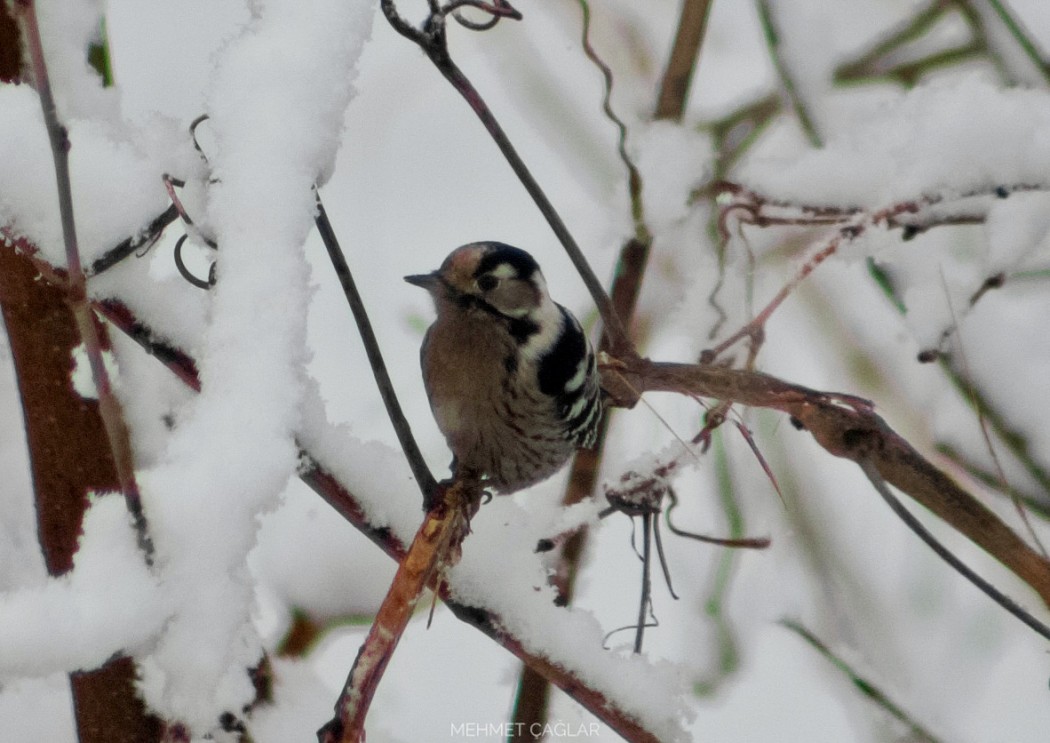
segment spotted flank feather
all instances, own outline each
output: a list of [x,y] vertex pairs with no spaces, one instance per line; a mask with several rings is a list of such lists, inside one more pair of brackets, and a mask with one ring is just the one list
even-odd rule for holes
[[557,406],[558,417],[563,421],[565,437],[579,446],[590,446],[594,441],[597,421],[601,413],[600,398],[595,357],[578,322],[572,314],[561,305],[557,305],[561,316],[561,328],[556,341],[547,353],[540,357],[537,372],[540,390],[554,399]]

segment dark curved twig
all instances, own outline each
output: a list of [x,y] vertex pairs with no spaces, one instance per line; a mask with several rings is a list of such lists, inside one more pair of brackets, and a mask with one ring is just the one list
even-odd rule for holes
[[475,22],[468,19],[457,10],[452,11],[452,15],[457,22],[462,26],[470,30],[477,31],[484,31],[489,30],[495,26],[501,19],[497,16],[491,17],[488,21],[482,22]]
[[179,215],[178,210],[175,205],[171,203],[166,210],[152,220],[140,234],[125,239],[92,262],[86,273],[88,278],[98,275],[114,266],[143,247],[147,252],[160,237],[166,227],[176,220]]
[[439,10],[430,14],[420,29],[411,25],[398,14],[392,0],[381,0],[380,4],[385,16],[395,30],[418,45],[445,78],[464,98],[481,121],[561,243],[592,297],[602,318],[610,347],[619,356],[637,356],[611,301],[564,222],[515,149],[495,117],[474,86],[453,61],[448,51],[444,16]]
[[933,551],[959,573],[998,604],[1044,638],[1050,640],[1050,628],[1038,620],[1022,607],[970,568],[938,541],[889,489],[878,469],[870,459],[863,458],[856,461],[876,490],[900,519]]
[[[642,477],[631,471],[621,478],[621,488],[606,488],[606,497],[610,505],[599,513],[599,518],[604,518],[615,512],[622,512],[632,520],[631,546],[642,563],[642,594],[638,623],[634,626],[636,633],[634,652],[641,653],[644,630],[647,626],[643,620],[647,607],[651,614],[651,541],[655,541],[657,555],[669,593],[676,601],[679,597],[674,589],[660,531],[660,515],[663,508],[663,499],[666,494],[671,504],[667,511],[666,520],[669,528],[676,535],[722,546],[761,549],[768,547],[770,540],[766,538],[723,539],[692,533],[676,528],[670,520],[670,512],[678,505],[678,498],[672,486],[664,480],[677,465],[673,462],[656,468],[653,477]],[[640,554],[635,543],[634,520],[636,516],[642,517],[643,549]]]
[[581,46],[586,56],[598,69],[602,75],[604,84],[602,100],[602,110],[606,117],[613,123],[617,130],[617,153],[627,172],[628,178],[628,192],[630,197],[632,217],[635,229],[634,240],[648,250],[652,242],[652,236],[645,220],[642,179],[639,170],[626,150],[627,126],[612,108],[611,99],[614,78],[611,69],[597,53],[590,41],[591,16],[589,3],[585,0],[579,0],[582,13],[582,25]]
[[446,15],[465,7],[472,7],[488,13],[495,18],[510,18],[519,21],[523,16],[505,0],[497,0],[493,3],[484,2],[484,0],[453,0],[445,5],[440,7],[437,11],[442,15]]
[[[498,0],[494,3],[488,3],[481,0],[454,0],[440,8],[438,12],[444,15],[451,14],[458,23],[469,30],[484,31],[491,29],[503,18],[510,18],[516,20],[520,20],[522,16],[519,12],[503,0]],[[485,12],[491,16],[488,21],[482,22],[471,21],[460,13],[460,9],[464,7],[472,7]]]
[[673,488],[668,488],[668,495],[670,504],[665,513],[665,519],[668,527],[675,535],[706,543],[732,548],[765,549],[770,546],[771,540],[767,537],[757,537],[753,538],[743,537],[730,537],[724,538],[711,536],[684,530],[675,526],[671,519],[671,513],[678,505],[679,501]]
[[438,484],[425,462],[402,410],[391,382],[376,338],[373,331],[362,299],[357,289],[344,255],[319,195],[315,189],[317,209],[315,221],[335,271],[350,306],[387,412],[414,476],[424,496],[424,509],[430,505],[438,491]]
[[196,134],[196,130],[201,124],[210,119],[209,114],[201,114],[191,122],[189,129],[194,148],[201,156],[206,163],[208,159],[197,139]]
[[180,274],[187,282],[200,289],[209,290],[214,283],[214,272],[210,271],[209,280],[203,280],[196,277],[185,264],[182,258],[182,247],[190,235],[184,233],[177,241],[173,250],[175,265]]

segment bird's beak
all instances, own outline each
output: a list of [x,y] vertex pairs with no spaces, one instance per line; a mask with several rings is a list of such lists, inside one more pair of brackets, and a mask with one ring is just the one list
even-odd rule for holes
[[441,283],[440,274],[436,271],[427,274],[411,275],[403,277],[405,281],[411,284],[425,289],[429,291],[434,291]]

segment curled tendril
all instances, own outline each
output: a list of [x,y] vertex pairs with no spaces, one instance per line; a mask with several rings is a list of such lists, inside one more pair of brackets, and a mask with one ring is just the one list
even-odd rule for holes
[[[421,28],[416,28],[399,14],[392,0],[380,0],[381,10],[397,32],[427,49],[444,48],[444,19],[450,14],[461,26],[471,30],[480,31],[491,29],[501,20],[505,18],[520,20],[523,15],[505,0],[494,0],[490,3],[483,0],[452,0],[443,6],[439,5],[438,0],[428,0],[430,13]],[[463,16],[460,10],[466,7],[474,8],[488,15],[489,19],[482,22],[472,21]]]
[[176,243],[174,249],[174,256],[175,264],[181,276],[189,283],[199,288],[206,290],[210,289],[215,282],[215,264],[210,267],[208,281],[199,278],[192,273],[186,265],[182,258],[182,248],[189,236],[187,234],[183,234]]
[[[182,250],[187,239],[192,232],[198,239],[212,249],[217,249],[218,245],[214,240],[200,233],[178,196],[176,189],[185,187],[185,181],[164,173],[163,180],[173,207],[188,229],[177,241],[174,248],[174,259],[176,267],[184,280],[196,287],[207,290],[215,284],[215,263],[211,264],[207,280],[202,279],[193,274],[186,265],[182,257]],[[197,138],[197,130],[200,125],[209,119],[209,115],[203,113],[191,122],[189,129],[193,145],[205,163],[209,160]]]
[[[504,0],[497,0],[493,3],[489,3],[482,0],[453,0],[438,10],[439,15],[451,15],[459,24],[468,29],[478,31],[489,30],[504,18],[510,18],[514,20],[521,20],[522,14]],[[489,21],[477,22],[467,19],[459,10],[464,7],[472,7],[490,15]]]
[[678,498],[673,488],[668,488],[668,496],[670,504],[665,513],[665,520],[670,531],[678,536],[712,544],[735,548],[764,549],[769,547],[771,540],[767,537],[754,537],[732,538],[715,537],[687,531],[676,526],[671,519],[671,513],[678,505]]
[[194,147],[201,156],[206,163],[208,159],[197,139],[196,132],[198,126],[211,118],[208,114],[202,114],[191,122],[189,131],[190,132]]
[[639,629],[658,628],[660,624],[653,610],[650,602],[648,609],[648,620],[640,627],[636,624],[626,625],[616,628],[608,632],[603,636],[602,643],[603,650],[610,650],[609,640],[615,635],[622,632],[630,630],[634,630],[637,636]]
[[461,13],[457,10],[452,12],[453,18],[462,26],[470,30],[479,31],[484,31],[493,28],[500,20],[500,16],[493,16],[487,21],[481,23],[472,21],[468,19]]

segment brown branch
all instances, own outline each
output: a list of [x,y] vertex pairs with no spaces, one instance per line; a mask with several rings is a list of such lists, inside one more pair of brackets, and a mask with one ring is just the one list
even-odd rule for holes
[[[428,587],[438,591],[438,595],[456,617],[479,630],[506,650],[512,653],[534,673],[556,686],[627,740],[640,743],[656,743],[658,739],[618,706],[574,673],[558,665],[557,660],[538,655],[526,649],[518,638],[503,629],[503,623],[498,615],[486,609],[464,605],[451,598],[447,584],[432,584]],[[378,529],[370,524],[353,494],[315,460],[311,460],[311,464],[301,472],[300,477],[339,513],[394,559],[401,562],[408,551],[404,545],[386,529]]]
[[[80,341],[75,319],[67,302],[64,285],[41,280],[35,264],[27,257],[34,247],[23,239],[0,247],[0,304],[19,390],[33,489],[38,539],[48,574],[59,577],[72,569],[90,492],[113,491],[120,486],[96,400],[82,398],[73,388],[70,380],[71,354]],[[145,743],[160,740],[163,722],[149,713],[135,689],[136,667],[131,658],[119,653],[100,667],[69,674],[78,739],[82,743]],[[98,328],[101,338],[109,346],[104,327]]]
[[153,549],[135,475],[131,444],[120,403],[115,394],[104,362],[102,343],[87,296],[86,279],[81,263],[76,232],[68,159],[70,144],[67,130],[59,121],[55,102],[51,92],[34,3],[30,0],[19,0],[16,8],[29,58],[34,83],[39,96],[53,156],[58,192],[58,202],[66,254],[68,276],[66,288],[67,296],[90,365],[98,396],[99,410],[123,495],[136,532],[139,546],[147,563],[152,564]]
[[[586,0],[579,0],[583,15],[581,44],[585,55],[602,73],[604,84],[602,107],[606,117],[616,126],[618,133],[617,151],[626,170],[635,235],[622,246],[617,262],[610,296],[615,313],[629,326],[634,313],[651,250],[652,236],[644,217],[643,185],[640,173],[626,150],[627,127],[611,107],[612,70],[597,53],[590,42],[590,6]],[[525,664],[520,677],[512,718],[518,729],[530,731],[540,729],[546,720],[550,690],[548,682],[534,669]],[[602,416],[593,448],[579,451],[574,457],[562,503],[567,506],[580,502],[594,492],[599,477],[599,468],[609,423],[609,416]],[[564,605],[571,603],[579,567],[587,542],[587,529],[579,529],[561,544],[551,581],[558,591],[558,601]],[[688,64],[690,76],[697,57],[702,29],[693,40],[686,29],[695,23],[696,17],[685,18],[696,11],[695,0],[686,0],[673,55],[679,55],[669,66],[665,84],[673,74],[682,74],[683,59]],[[680,116],[688,89],[687,80],[680,90],[670,91],[661,100],[664,105],[675,105]],[[609,337],[603,335],[601,348],[609,350]],[[657,117],[661,116],[658,103]]]
[[556,660],[532,654],[523,647],[520,641],[500,628],[497,616],[489,612],[446,600],[446,604],[459,619],[475,627],[493,639],[528,665],[533,670],[559,688],[578,703],[605,723],[625,740],[634,743],[661,743],[659,738],[617,707],[614,700],[610,700],[590,686],[580,677],[558,665]]
[[456,561],[462,541],[469,532],[469,520],[479,507],[482,494],[480,484],[475,480],[458,479],[434,495],[436,503],[428,512],[398,570],[396,575],[361,647],[335,706],[335,717],[317,732],[319,743],[358,743],[364,740],[366,716],[378,685],[425,587],[440,580],[443,572]]
[[733,401],[740,404],[782,411],[811,433],[817,443],[834,456],[860,461],[869,459],[882,478],[929,509],[1006,566],[1028,584],[1050,607],[1050,562],[1042,558],[992,512],[919,453],[876,414],[869,403],[859,398],[817,391],[761,373],[702,365],[663,363],[640,359],[606,364],[604,376],[607,390],[625,405],[633,404],[639,392],[667,391]]
[[700,45],[704,35],[711,6],[711,0],[683,0],[682,8],[675,37],[659,90],[655,112],[655,119],[681,120],[684,111],[690,85],[699,54]]
[[1045,495],[1037,495],[1032,492],[1022,492],[1015,486],[1003,482],[1001,475],[998,471],[988,469],[976,463],[965,453],[948,443],[941,441],[935,444],[937,451],[951,462],[990,490],[1008,498],[1015,496],[1019,498],[1029,512],[1034,513],[1045,521],[1050,521],[1050,508]]

